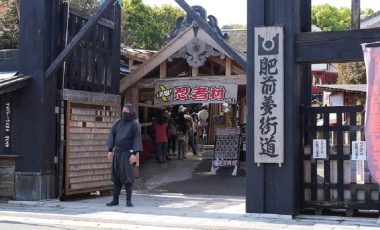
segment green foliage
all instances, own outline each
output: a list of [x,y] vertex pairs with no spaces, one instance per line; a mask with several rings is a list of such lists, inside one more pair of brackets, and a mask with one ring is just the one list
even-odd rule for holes
[[164,39],[164,36],[170,33],[174,26],[177,17],[184,15],[184,12],[180,9],[167,4],[160,7],[154,6],[153,8],[148,5],[143,4],[142,0],[123,0],[122,15],[122,21],[121,42],[129,47],[152,50],[160,50],[166,43]]
[[229,25],[224,25],[220,28],[223,29],[247,29],[247,26],[245,25],[236,24],[233,24]]
[[13,0],[1,0],[0,3],[0,49],[18,49],[19,29],[19,22],[17,9],[15,4]]
[[[338,8],[331,6],[328,3],[323,5],[315,6],[312,7],[312,24],[317,26],[323,30],[321,31],[345,30],[350,28],[351,20],[351,9],[344,7]],[[341,63],[337,64],[338,68],[339,77],[338,78],[337,84],[366,84],[366,70],[365,66],[363,62],[351,62],[349,63]],[[367,8],[367,9],[361,11],[361,19],[375,12],[371,9]]]
[[348,27],[351,21],[351,11],[349,8],[345,7],[337,8],[332,6],[328,4],[324,4],[324,5],[313,6],[312,9],[312,24],[317,26],[318,27],[323,31],[342,30],[348,29]]
[[350,62],[348,63],[341,63],[337,64],[339,75],[337,84],[366,84],[366,68],[364,62]]
[[70,5],[75,7],[81,10],[82,11],[86,12],[90,14],[92,14],[96,12],[99,8],[99,1],[97,0],[70,0]]
[[370,9],[371,8],[367,8],[363,10],[362,10],[360,14],[361,14],[361,18],[363,18],[367,17],[367,16],[372,14],[375,13],[374,10]]

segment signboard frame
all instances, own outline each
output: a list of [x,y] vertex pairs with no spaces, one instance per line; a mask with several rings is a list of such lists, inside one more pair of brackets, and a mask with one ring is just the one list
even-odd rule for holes
[[262,163],[284,163],[284,30],[283,26],[271,26],[269,27],[255,27],[255,40],[254,61],[255,70],[254,74],[255,78],[254,82],[255,92],[255,98],[254,111],[255,115],[254,124],[254,162],[259,164]]

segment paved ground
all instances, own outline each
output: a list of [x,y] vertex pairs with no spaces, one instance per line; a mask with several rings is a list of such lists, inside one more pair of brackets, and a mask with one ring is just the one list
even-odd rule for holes
[[126,208],[123,200],[120,206],[110,207],[104,205],[112,199],[111,195],[103,196],[97,195],[72,197],[63,202],[57,200],[33,202],[19,202],[13,201],[0,203],[0,229],[87,229],[224,229],[352,229],[380,229],[380,223],[377,212],[370,213],[364,217],[347,218],[331,211],[330,216],[300,215],[293,217],[289,216],[245,214],[245,190],[244,186],[245,178],[241,170],[236,177],[230,175],[233,169],[220,168],[215,175],[210,175],[211,161],[202,161],[200,157],[188,156],[187,160],[183,161],[173,160],[165,164],[158,164],[153,159],[140,167],[140,177],[137,181],[133,196],[134,208]]
[[164,192],[170,192],[188,194],[224,195],[245,196],[245,178],[243,170],[239,170],[236,176],[232,176],[233,168],[220,167],[217,171],[216,175],[211,175],[211,160],[202,160],[201,156],[194,157],[190,153],[184,161],[174,158],[168,163],[160,164],[153,160],[153,159],[140,166],[140,176],[147,189]]

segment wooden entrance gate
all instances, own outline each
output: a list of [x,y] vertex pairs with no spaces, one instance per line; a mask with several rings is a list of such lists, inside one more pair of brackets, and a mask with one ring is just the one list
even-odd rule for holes
[[[323,209],[346,209],[346,216],[353,216],[353,210],[380,210],[379,199],[379,186],[372,178],[364,161],[355,161],[351,160],[352,150],[352,141],[364,141],[363,126],[363,106],[336,106],[334,107],[302,107],[303,127],[303,151],[302,155],[303,159],[303,205],[305,209],[310,208],[315,209],[316,214],[321,214]],[[313,158],[313,139],[322,139],[326,140],[327,148],[326,159],[317,159]],[[356,176],[361,174],[361,178]]]

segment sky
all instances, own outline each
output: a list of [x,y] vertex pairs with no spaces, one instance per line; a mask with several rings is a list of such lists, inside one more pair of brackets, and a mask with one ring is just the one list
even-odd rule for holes
[[[191,6],[195,5],[199,5],[205,8],[208,15],[214,15],[218,20],[218,24],[220,27],[224,25],[237,24],[246,25],[247,11],[247,0],[185,0]],[[322,5],[326,3],[336,7],[351,7],[351,0],[312,0],[312,5]],[[370,8],[376,12],[380,10],[380,0],[361,0],[361,9]],[[163,4],[170,4],[176,7],[181,7],[173,0],[143,0],[144,4],[161,6]]]

